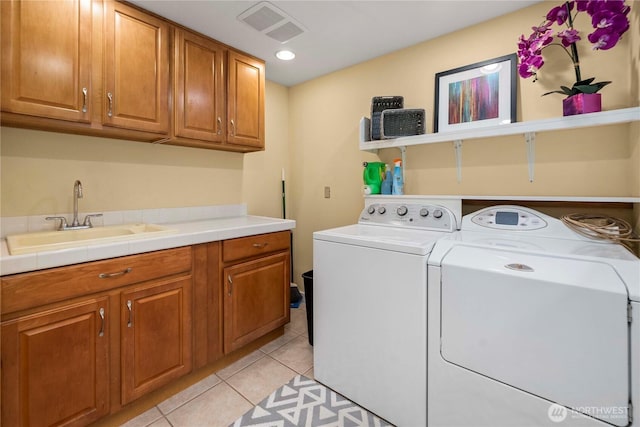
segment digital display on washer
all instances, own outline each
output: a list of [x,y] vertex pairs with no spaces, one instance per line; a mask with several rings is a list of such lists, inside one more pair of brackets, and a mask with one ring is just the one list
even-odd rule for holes
[[511,212],[497,211],[495,219],[495,224],[502,225],[518,225],[518,212]]

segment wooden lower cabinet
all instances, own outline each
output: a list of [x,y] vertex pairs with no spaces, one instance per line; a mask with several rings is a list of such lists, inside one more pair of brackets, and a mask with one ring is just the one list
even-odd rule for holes
[[290,285],[289,272],[289,253],[285,252],[241,263],[225,268],[223,274],[225,286],[224,301],[224,345],[225,353],[235,350],[269,332],[289,322],[290,299],[289,290]]
[[109,308],[107,297],[100,297],[4,322],[2,326],[2,425],[7,426],[79,426],[86,425],[109,413],[109,339],[110,335],[106,318]]
[[113,412],[147,392],[160,387],[191,370],[192,259],[192,247],[171,249],[2,277],[0,281],[2,316],[1,422],[3,426],[85,426]]
[[121,366],[122,404],[126,404],[151,391],[191,371],[192,362],[191,319],[191,276],[141,286],[122,292],[121,297]]
[[0,281],[2,317],[1,330],[1,422],[3,426],[85,426],[120,410],[124,406],[192,371],[221,360],[227,355],[281,327],[289,321],[290,253],[290,232],[279,232],[153,252],[2,277]]

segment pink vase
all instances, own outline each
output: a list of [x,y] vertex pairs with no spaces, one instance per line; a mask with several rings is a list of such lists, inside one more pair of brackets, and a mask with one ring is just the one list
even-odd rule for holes
[[572,115],[589,113],[601,111],[601,94],[597,93],[591,94],[579,93],[563,99],[563,116],[568,116]]

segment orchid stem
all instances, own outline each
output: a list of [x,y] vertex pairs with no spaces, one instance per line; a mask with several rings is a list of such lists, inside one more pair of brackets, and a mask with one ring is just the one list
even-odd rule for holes
[[542,50],[546,49],[548,47],[553,46],[557,46],[564,50],[565,52],[570,58],[573,63],[575,63],[574,58],[571,52],[568,51],[566,47],[559,43],[550,43],[549,45],[545,46],[540,50]]
[[[581,77],[578,52],[575,42],[571,44],[571,55],[576,77],[576,82],[580,82],[582,80]],[[570,6],[569,2],[566,2],[565,5],[567,11],[568,19],[569,28],[573,29],[573,19],[571,13]]]

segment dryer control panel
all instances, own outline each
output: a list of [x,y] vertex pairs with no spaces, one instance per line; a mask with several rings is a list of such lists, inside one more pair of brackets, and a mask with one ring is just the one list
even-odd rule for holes
[[521,209],[513,207],[499,206],[495,208],[484,209],[472,216],[471,221],[479,226],[496,229],[520,231],[541,229],[547,227],[547,222],[541,216],[537,215],[530,210]]

